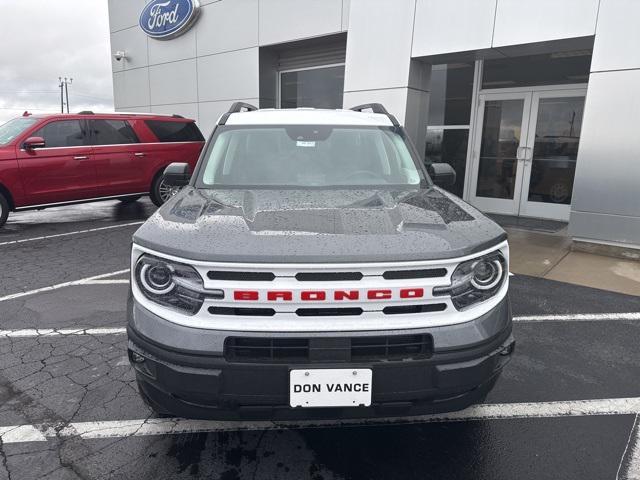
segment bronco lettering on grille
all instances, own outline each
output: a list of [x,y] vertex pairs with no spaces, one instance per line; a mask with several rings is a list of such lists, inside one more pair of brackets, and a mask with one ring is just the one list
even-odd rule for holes
[[[320,302],[327,301],[356,301],[362,299],[373,300],[416,299],[425,297],[423,288],[405,288],[398,291],[395,296],[392,289],[375,289],[362,291],[356,290],[337,290],[332,292],[320,290],[306,291],[295,292],[295,300],[304,301]],[[294,301],[294,291],[267,291],[262,293],[252,290],[236,290],[232,293],[235,301],[259,301],[264,300],[272,302],[283,301]]]

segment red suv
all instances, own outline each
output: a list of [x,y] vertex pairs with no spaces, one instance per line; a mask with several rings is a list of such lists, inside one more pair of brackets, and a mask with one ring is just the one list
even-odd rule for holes
[[82,202],[116,198],[131,203],[147,193],[158,207],[173,194],[172,188],[163,183],[161,174],[166,166],[176,161],[189,163],[194,168],[204,143],[204,138],[194,121],[176,115],[136,114],[95,114],[90,111],[78,114],[28,115],[11,120],[0,127],[0,227],[6,222],[9,211],[49,207]]

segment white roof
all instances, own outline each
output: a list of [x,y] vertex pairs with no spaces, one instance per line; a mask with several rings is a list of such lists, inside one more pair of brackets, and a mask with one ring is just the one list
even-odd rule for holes
[[226,122],[227,125],[343,125],[366,126],[393,126],[392,122],[387,115],[347,110],[338,110],[303,108],[296,109],[262,109],[254,111],[234,113],[230,115]]

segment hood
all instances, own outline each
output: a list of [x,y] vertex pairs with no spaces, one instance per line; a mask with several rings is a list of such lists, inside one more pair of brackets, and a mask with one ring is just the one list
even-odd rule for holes
[[460,199],[436,187],[418,188],[398,191],[378,190],[216,190],[187,187],[158,210],[133,236],[137,244],[165,253],[194,260],[229,262],[275,263],[320,263],[406,261],[440,259],[463,256],[486,249],[506,239],[504,230]]

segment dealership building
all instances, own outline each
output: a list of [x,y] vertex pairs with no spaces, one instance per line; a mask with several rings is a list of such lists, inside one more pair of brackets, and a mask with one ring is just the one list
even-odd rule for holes
[[363,103],[380,102],[401,121],[424,156],[424,162],[449,162],[457,172],[457,182],[449,189],[484,212],[514,216],[567,221],[573,240],[627,247],[640,247],[640,0],[199,0],[109,0],[115,110],[177,114],[196,119],[205,136],[234,101],[244,101],[266,108],[347,108]]

